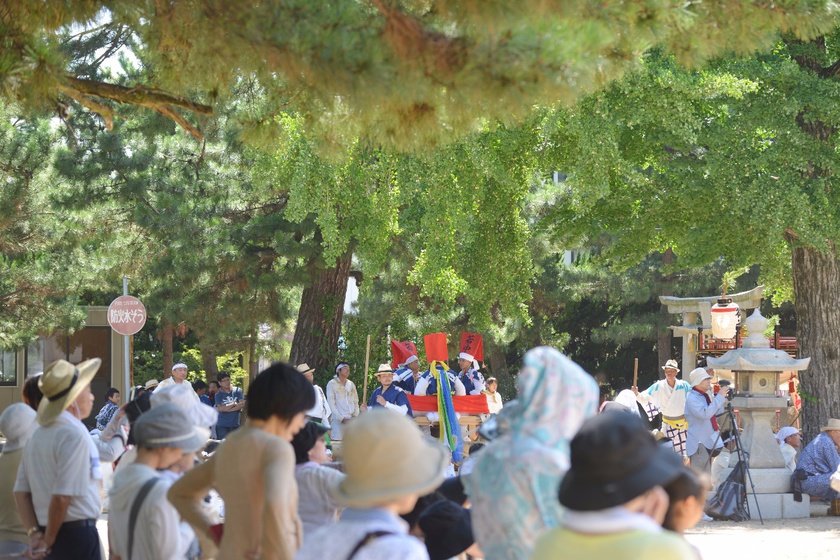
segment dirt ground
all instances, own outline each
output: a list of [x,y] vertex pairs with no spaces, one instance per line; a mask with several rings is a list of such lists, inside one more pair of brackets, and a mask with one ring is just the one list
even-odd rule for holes
[[807,519],[777,520],[765,520],[763,526],[758,519],[738,523],[713,521],[701,523],[686,535],[687,540],[701,551],[702,558],[707,560],[719,557],[770,560],[800,560],[804,558],[810,560],[837,559],[840,555],[840,517],[826,517],[827,505],[815,502],[811,504],[811,517]]

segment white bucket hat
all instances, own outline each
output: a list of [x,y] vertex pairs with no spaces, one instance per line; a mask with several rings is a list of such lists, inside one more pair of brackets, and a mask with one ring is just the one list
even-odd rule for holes
[[712,376],[703,368],[696,368],[690,372],[689,376],[689,380],[692,387],[696,387],[699,384],[706,379],[711,379]]
[[[444,478],[444,470],[449,463],[450,451],[439,443],[425,439],[416,424],[404,416],[394,414],[381,408],[377,408],[364,413],[346,427],[343,441],[342,450],[346,478],[330,489],[335,501],[347,507],[371,507],[411,494],[425,495],[440,485]],[[384,462],[383,457],[390,458]]]
[[15,403],[6,408],[0,416],[0,431],[6,439],[6,443],[3,447],[2,452],[7,453],[21,449],[24,447],[38,426],[36,421],[37,413],[29,406],[23,403]]
[[37,414],[39,424],[48,425],[58,417],[82,392],[90,383],[101,365],[101,360],[97,357],[75,365],[64,360],[58,360],[49,365],[39,379],[38,386],[44,396],[39,406]]

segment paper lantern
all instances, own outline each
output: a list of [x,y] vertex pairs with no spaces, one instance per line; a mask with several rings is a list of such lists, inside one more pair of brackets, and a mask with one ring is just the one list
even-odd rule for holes
[[715,338],[722,339],[731,339],[735,337],[740,319],[740,308],[728,298],[721,298],[711,308],[711,321],[712,333]]

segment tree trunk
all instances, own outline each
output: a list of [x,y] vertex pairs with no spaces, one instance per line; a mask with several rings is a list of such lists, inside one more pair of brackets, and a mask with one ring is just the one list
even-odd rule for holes
[[202,360],[206,378],[209,381],[217,379],[219,373],[217,357],[215,350],[200,343],[199,345],[201,350]]
[[163,349],[163,379],[170,377],[174,363],[173,354],[173,346],[174,328],[172,324],[168,323],[164,323],[161,333],[161,337]]
[[332,363],[337,353],[337,345],[341,330],[341,324],[352,255],[349,253],[338,259],[335,267],[327,269],[320,268],[314,263],[309,265],[310,283],[304,288],[289,360],[293,364],[305,363],[319,371],[332,370]]
[[809,441],[819,433],[819,428],[827,423],[829,418],[840,418],[840,350],[837,345],[840,340],[840,263],[834,250],[824,253],[810,247],[793,247],[792,257],[797,333],[800,357],[811,357],[810,367],[800,375],[800,391],[803,397],[803,421],[804,441]]

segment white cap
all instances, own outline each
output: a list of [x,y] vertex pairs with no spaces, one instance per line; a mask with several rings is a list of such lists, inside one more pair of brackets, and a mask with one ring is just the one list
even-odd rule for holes
[[474,356],[464,352],[459,353],[459,359],[462,359],[467,360],[471,362],[475,361],[475,360]]
[[402,365],[402,366],[406,366],[414,362],[418,362],[419,360],[417,356],[415,355],[410,355],[406,360]]
[[712,376],[703,368],[696,368],[690,372],[689,377],[690,383],[692,387],[696,387],[699,384],[706,379],[711,379]]
[[788,427],[782,427],[775,435],[780,445],[784,443],[787,438],[800,432],[796,427],[786,426]]

